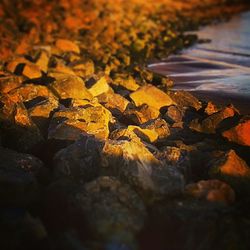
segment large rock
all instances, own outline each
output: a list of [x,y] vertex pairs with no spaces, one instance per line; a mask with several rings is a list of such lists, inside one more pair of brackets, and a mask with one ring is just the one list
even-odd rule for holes
[[130,97],[134,102],[136,106],[139,106],[143,104],[146,104],[159,110],[164,107],[174,104],[174,102],[169,95],[168,95],[154,86],[149,84],[140,88],[131,94],[130,93]]
[[246,146],[250,146],[250,116],[246,116],[241,119],[237,125],[227,130],[222,133],[223,137],[227,138],[229,141],[234,142],[238,144]]
[[92,180],[100,174],[100,158],[101,160],[100,154],[103,143],[98,141],[92,136],[83,136],[77,141],[73,144],[61,150],[55,155],[54,160],[54,173],[56,178],[61,178],[66,177],[79,182],[86,182]]
[[92,94],[88,91],[83,80],[79,77],[71,75],[65,74],[61,74],[61,76],[58,76],[54,82],[50,84],[50,87],[56,94],[60,99],[66,99],[70,98],[79,99],[86,99],[90,100],[93,98]]
[[124,180],[137,190],[144,198],[148,203],[158,199],[161,199],[167,196],[173,196],[182,192],[184,181],[182,174],[175,168],[164,164],[155,158],[154,156],[141,142],[134,140],[129,141],[125,140],[118,141],[107,141],[104,146],[102,154],[102,165],[113,172],[114,175],[119,177]]
[[140,198],[129,186],[122,183],[118,180],[116,178],[104,176],[86,184],[85,185],[83,191],[76,194],[75,199],[78,203],[86,216],[87,222],[96,239],[103,241],[105,245],[112,246],[127,245],[128,249],[133,249],[135,247],[134,242],[134,235],[142,229],[146,216],[146,211],[143,203]]
[[45,172],[42,162],[34,156],[26,154],[18,153],[14,151],[0,147],[0,200],[1,206],[26,206],[35,199],[38,194],[38,180],[42,181],[43,175]]
[[68,140],[77,140],[81,134],[86,134],[86,133],[95,135],[99,139],[104,139],[108,138],[109,132],[109,123],[111,122],[112,116],[110,112],[105,108],[101,105],[91,106],[91,104],[84,107],[78,107],[60,110],[53,115],[49,129],[48,137],[49,139]]

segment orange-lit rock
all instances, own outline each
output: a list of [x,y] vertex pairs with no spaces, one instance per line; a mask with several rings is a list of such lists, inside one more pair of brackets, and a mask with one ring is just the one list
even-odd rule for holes
[[134,102],[136,106],[139,106],[143,104],[147,104],[147,105],[157,109],[159,110],[163,107],[169,106],[175,103],[174,102],[166,93],[165,93],[159,89],[152,85],[148,84],[140,88],[131,94],[130,95],[131,98]]
[[223,137],[227,138],[229,141],[234,142],[238,144],[246,146],[250,146],[250,116],[245,116],[247,117],[242,118],[238,124],[234,127],[230,129],[225,131],[222,133]]
[[[110,92],[114,92],[113,91],[109,85],[108,82],[107,76],[103,75],[105,76],[97,77],[97,79],[92,78],[85,83],[85,85],[90,93],[94,96],[96,96],[100,95],[104,93]],[[90,82],[93,81],[93,83],[90,83],[88,87],[88,82]]]
[[190,184],[185,187],[185,193],[199,199],[204,199],[211,202],[220,202],[225,204],[229,204],[235,201],[235,193],[233,189],[227,184],[219,180],[214,179],[212,180],[206,180],[208,181],[203,180],[193,184]]
[[78,45],[75,43],[69,40],[63,39],[58,39],[55,44],[57,48],[59,48],[61,51],[66,52],[74,52],[78,54],[80,53],[80,49]]
[[26,77],[31,79],[34,78],[40,78],[42,75],[42,73],[39,67],[39,66],[29,63],[31,64],[25,64],[24,69],[23,67],[22,75]]
[[238,156],[234,150],[229,150],[224,156],[214,161],[212,161],[212,166],[210,170],[210,175],[213,176],[222,176],[243,177],[250,178],[250,169],[246,162]]
[[205,111],[206,114],[210,115],[214,113],[218,112],[218,108],[216,106],[213,102],[209,101],[206,106],[204,111]]
[[62,74],[61,76],[57,77],[56,81],[50,84],[50,86],[55,93],[59,96],[60,99],[74,98],[75,99],[86,99],[91,100],[93,97],[91,93],[89,92],[85,86],[84,81],[79,77],[66,74]]
[[123,74],[117,74],[113,80],[113,84],[118,86],[122,86],[124,88],[128,90],[133,91],[137,90],[140,86],[138,85],[133,77],[129,75]]
[[196,131],[205,133],[209,134],[212,133],[216,133],[216,129],[218,129],[221,122],[227,118],[233,117],[234,116],[238,114],[238,111],[231,105],[211,115],[204,119],[200,122],[199,119],[197,119],[193,120],[190,124],[190,128]]
[[23,77],[10,75],[5,76],[1,77],[0,78],[0,92],[1,94],[5,94],[14,89],[20,86],[22,86],[21,85],[23,81]]

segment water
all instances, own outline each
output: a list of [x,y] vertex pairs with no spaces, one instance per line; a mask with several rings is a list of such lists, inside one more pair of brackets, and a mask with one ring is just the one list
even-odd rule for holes
[[211,99],[221,103],[232,102],[242,110],[250,112],[247,106],[250,105],[250,11],[240,14],[234,17],[227,22],[211,25],[203,28],[197,32],[198,37],[202,39],[210,39],[211,43],[206,43],[198,44],[191,48],[182,52],[181,55],[174,55],[158,63],[149,65],[150,70],[169,76],[175,83],[174,90],[182,89],[193,92],[194,94],[207,99]]

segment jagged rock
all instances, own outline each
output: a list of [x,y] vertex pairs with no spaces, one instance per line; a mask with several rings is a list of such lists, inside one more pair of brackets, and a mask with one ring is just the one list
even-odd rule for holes
[[6,66],[6,70],[12,73],[17,74],[21,74],[24,66],[25,64],[29,64],[30,62],[26,59],[23,57],[18,57],[8,62]]
[[100,174],[100,158],[101,160],[100,154],[103,143],[98,141],[92,136],[86,136],[81,138],[73,144],[61,150],[55,155],[54,160],[54,173],[56,178],[61,178],[66,177],[71,179],[75,181],[84,182],[91,181]]
[[183,111],[178,108],[177,106],[173,105],[168,107],[166,113],[164,115],[164,119],[171,124],[178,123],[182,122],[183,116]]
[[137,125],[140,125],[154,119],[158,118],[160,114],[159,110],[147,105],[148,104],[144,104],[138,107],[128,107],[123,114],[126,121],[131,122]]
[[62,76],[57,78],[54,82],[50,84],[50,88],[55,92],[60,99],[66,99],[70,98],[79,99],[86,99],[90,100],[93,98],[92,94],[88,91],[83,80],[79,77],[71,75],[63,74]]
[[0,200],[1,206],[25,206],[34,200],[37,194],[38,188],[38,180],[42,180],[44,172],[44,168],[42,162],[37,158],[31,155],[18,153],[14,151],[4,148],[0,147],[0,194],[1,198]]
[[58,39],[55,44],[55,46],[59,49],[64,52],[74,52],[78,54],[80,54],[80,50],[79,46],[75,43],[69,40],[63,39]]
[[138,195],[128,186],[122,183],[114,177],[110,177],[104,176],[85,184],[83,191],[78,193],[75,198],[86,216],[88,224],[97,239],[105,242],[105,244],[122,244],[134,245],[134,235],[142,229],[146,216],[146,211],[143,203]]
[[36,58],[35,63],[38,66],[40,70],[46,73],[47,73],[48,69],[49,61],[50,57],[49,59],[49,53],[45,50],[41,50]]
[[124,180],[137,190],[148,203],[158,199],[161,199],[167,196],[173,196],[178,194],[183,190],[184,180],[182,175],[176,168],[166,165],[164,165],[158,160],[154,156],[141,142],[133,140],[132,141],[123,140],[119,141],[107,141],[104,146],[102,154],[102,162],[103,166],[112,171],[115,176],[119,176],[123,180]]
[[140,88],[131,94],[130,93],[130,97],[134,102],[136,106],[139,106],[143,104],[147,104],[147,105],[159,110],[164,107],[174,104],[174,102],[170,97],[170,96],[165,93],[152,85],[148,84]]
[[39,67],[40,66],[38,66],[34,64],[28,63],[30,64],[25,64],[22,71],[22,75],[30,79],[37,78],[38,78],[42,77],[42,73]]
[[1,94],[5,94],[16,88],[20,87],[23,81],[23,77],[19,76],[8,75],[1,77],[0,78],[0,92]]
[[79,61],[70,63],[69,66],[71,66],[75,74],[80,77],[87,77],[93,75],[95,71],[95,67],[94,62],[90,59],[82,59]]
[[180,91],[174,92],[170,91],[169,94],[172,99],[178,106],[183,107],[192,107],[197,110],[199,110],[202,106],[200,101],[195,97],[191,94],[185,91]]
[[112,119],[112,115],[107,109],[100,105],[94,106],[88,105],[85,107],[78,107],[65,109],[58,111],[53,115],[49,129],[48,137],[49,139],[66,140],[77,140],[81,134],[85,134],[86,133],[95,135],[99,139],[106,139],[109,134],[109,124]]
[[211,202],[219,202],[227,205],[234,202],[235,198],[235,193],[233,189],[227,184],[219,180],[214,179],[216,180],[203,180],[196,183],[190,184],[185,187],[185,193],[196,198],[200,199],[204,199]]
[[219,127],[221,122],[227,118],[233,117],[234,116],[238,114],[238,111],[233,108],[235,107],[229,106],[225,108],[216,113],[214,113],[201,121],[201,122],[197,119],[193,120],[190,124],[189,127],[194,130],[198,132],[208,133],[208,134],[212,133],[216,133],[216,131]]
[[98,77],[100,76],[94,76],[89,79],[85,83],[85,85],[90,93],[94,96],[96,96],[100,95],[104,93],[111,92],[113,92],[112,88],[109,86],[107,76],[103,75],[105,76]]
[[228,139],[229,141],[234,142],[238,144],[246,146],[250,146],[250,116],[246,116],[242,118],[237,125],[227,130],[222,133],[222,136]]
[[118,94],[117,94],[110,92],[108,93],[104,93],[98,96],[98,101],[109,110],[110,110],[113,115],[118,115],[122,114],[130,103],[127,99]]
[[138,85],[133,77],[129,75],[123,74],[116,74],[116,75],[113,80],[113,84],[116,86],[120,86],[128,90],[132,91],[136,91],[140,86]]
[[206,104],[204,112],[208,115],[211,115],[219,111],[215,104],[212,102],[210,101]]

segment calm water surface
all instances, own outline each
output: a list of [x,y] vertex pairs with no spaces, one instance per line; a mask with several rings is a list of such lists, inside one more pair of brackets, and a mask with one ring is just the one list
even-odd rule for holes
[[234,17],[227,22],[211,25],[202,29],[196,33],[200,39],[210,39],[211,43],[206,43],[198,44],[187,50],[183,51],[181,55],[174,55],[158,63],[149,65],[149,69],[162,74],[167,75],[175,81],[175,85],[174,89],[181,89],[190,91],[199,96],[218,101],[223,103],[228,102],[232,102],[247,111],[250,104],[250,11],[238,15]]

